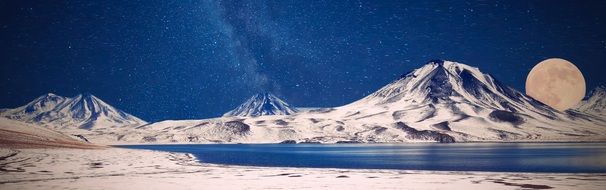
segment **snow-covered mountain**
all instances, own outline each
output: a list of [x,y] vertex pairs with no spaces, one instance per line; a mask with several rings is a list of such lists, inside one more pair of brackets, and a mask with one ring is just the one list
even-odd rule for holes
[[[145,143],[151,142],[160,143],[214,143],[218,142],[227,143],[324,142],[330,143],[371,142],[459,142],[482,141],[585,141],[606,140],[606,122],[604,118],[576,111],[560,112],[500,83],[491,76],[483,73],[479,69],[464,64],[447,61],[436,60],[414,70],[366,97],[347,105],[331,108],[306,109],[290,115],[267,115],[256,117],[224,117],[200,120],[172,121],[164,121],[150,124],[137,128],[146,133],[132,133],[123,138]],[[257,102],[243,107],[259,107]]]
[[575,109],[581,112],[597,115],[599,115],[606,116],[606,87],[602,86],[599,86],[592,90],[587,99],[583,100]]
[[[275,143],[279,142],[322,143],[382,142],[389,143],[414,142],[450,142],[495,141],[507,142],[518,141],[606,141],[606,116],[592,113],[603,108],[604,90],[596,90],[593,96],[577,109],[573,109],[561,112],[539,102],[528,96],[498,82],[494,77],[483,73],[477,68],[455,62],[435,60],[402,76],[373,93],[357,101],[340,107],[295,109],[273,95],[266,93],[254,96],[236,109],[226,113],[224,117],[196,120],[169,120],[132,127],[117,127],[92,130],[62,131],[66,134],[80,135],[94,143],[118,144],[131,143]],[[97,106],[93,109],[83,106],[63,106],[76,104],[66,102],[90,102],[75,100],[83,98],[67,98],[49,95],[42,97],[24,107],[3,111],[2,116],[6,115],[10,118],[24,120],[35,123],[78,123],[78,127],[87,128],[88,124],[74,121],[83,121],[80,112],[73,113],[66,108],[81,107],[75,110],[100,110]],[[128,114],[108,114],[105,118],[118,118],[124,123],[142,123]],[[88,103],[85,105],[104,105],[100,103]],[[55,121],[50,118],[67,118]],[[98,113],[91,111],[84,111],[84,113]],[[111,113],[123,113],[116,111],[107,111]],[[62,114],[66,117],[55,117]],[[115,121],[117,119],[102,119]]]
[[289,115],[293,114],[297,112],[296,108],[291,106],[284,101],[280,99],[274,95],[266,92],[267,93],[260,93],[255,95],[250,98],[245,102],[236,108],[224,114],[224,116],[234,116],[251,117],[267,115]]
[[350,106],[360,105],[364,107],[371,105],[378,106],[382,106],[394,104],[403,105],[452,105],[446,108],[452,112],[460,112],[456,109],[456,105],[463,104],[473,105],[475,109],[490,109],[503,110],[513,112],[534,112],[546,114],[553,117],[555,110],[519,92],[512,88],[502,85],[491,76],[483,73],[477,68],[458,63],[438,60],[434,60],[422,67],[402,76],[401,78],[389,84],[370,95],[354,103]]
[[39,97],[24,106],[12,109],[5,109],[0,112],[0,116],[11,119],[25,122],[56,129],[68,128],[72,129],[74,128],[91,130],[89,129],[107,128],[129,126],[136,126],[146,124],[146,122],[136,117],[126,113],[111,106],[91,94],[81,94],[74,97],[63,97],[50,93]]
[[365,122],[386,121],[390,118],[419,130],[433,130],[449,135],[460,141],[491,140],[516,140],[555,139],[559,136],[563,139],[574,136],[590,136],[589,131],[601,131],[606,123],[587,118],[584,114],[571,114],[557,111],[512,88],[503,85],[491,76],[483,73],[477,68],[455,62],[435,60],[422,67],[404,75],[399,79],[380,89],[376,92],[360,100],[337,109],[346,110],[346,115],[354,116]]

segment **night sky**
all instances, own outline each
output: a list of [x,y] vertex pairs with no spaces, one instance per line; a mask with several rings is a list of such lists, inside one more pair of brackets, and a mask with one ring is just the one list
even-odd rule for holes
[[606,80],[606,1],[409,1],[310,1],[306,0],[286,1],[155,1],[151,0],[101,1],[8,1],[0,0],[0,107],[18,107],[43,94],[51,92],[64,96],[74,96],[80,93],[91,93],[110,104],[147,121],[156,121],[168,119],[199,119],[219,116],[240,104],[255,93],[267,91],[274,93],[294,106],[307,107],[339,106],[361,98],[432,59],[446,59],[478,67],[504,83],[524,92],[525,79],[532,66],[547,58],[560,57],[575,63],[584,74],[590,90]]

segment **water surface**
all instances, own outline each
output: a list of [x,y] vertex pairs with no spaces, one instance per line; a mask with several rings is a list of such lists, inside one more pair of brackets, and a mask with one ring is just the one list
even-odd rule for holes
[[438,144],[428,143],[426,144],[207,144],[185,145],[129,145],[120,147],[189,153],[193,154],[202,162],[220,164],[255,166],[288,167],[334,168],[387,169],[461,171],[529,172],[571,172],[606,173],[606,143],[470,143]]

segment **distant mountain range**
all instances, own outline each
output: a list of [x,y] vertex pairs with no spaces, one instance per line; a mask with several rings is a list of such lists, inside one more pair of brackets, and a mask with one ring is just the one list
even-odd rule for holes
[[509,141],[606,141],[606,119],[604,114],[605,92],[603,87],[594,90],[591,96],[574,109],[561,112],[541,103],[510,87],[503,85],[491,76],[483,73],[477,68],[449,61],[434,60],[419,68],[410,72],[366,97],[347,105],[332,108],[296,109],[268,92],[255,95],[233,110],[226,113],[223,117],[198,120],[170,120],[147,124],[142,120],[118,110],[89,95],[67,98],[49,94],[19,108],[2,110],[0,116],[50,127],[66,133],[82,135],[94,142],[109,144],[132,143],[258,143],[295,142],[304,143],[431,142]]

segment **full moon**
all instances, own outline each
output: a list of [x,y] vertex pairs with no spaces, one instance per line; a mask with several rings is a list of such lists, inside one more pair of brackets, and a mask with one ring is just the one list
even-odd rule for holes
[[573,64],[567,60],[556,58],[551,58],[538,63],[530,72],[527,77],[526,84],[526,94],[547,105],[560,111],[566,110],[578,104],[585,96],[586,87],[584,78],[580,70]]

